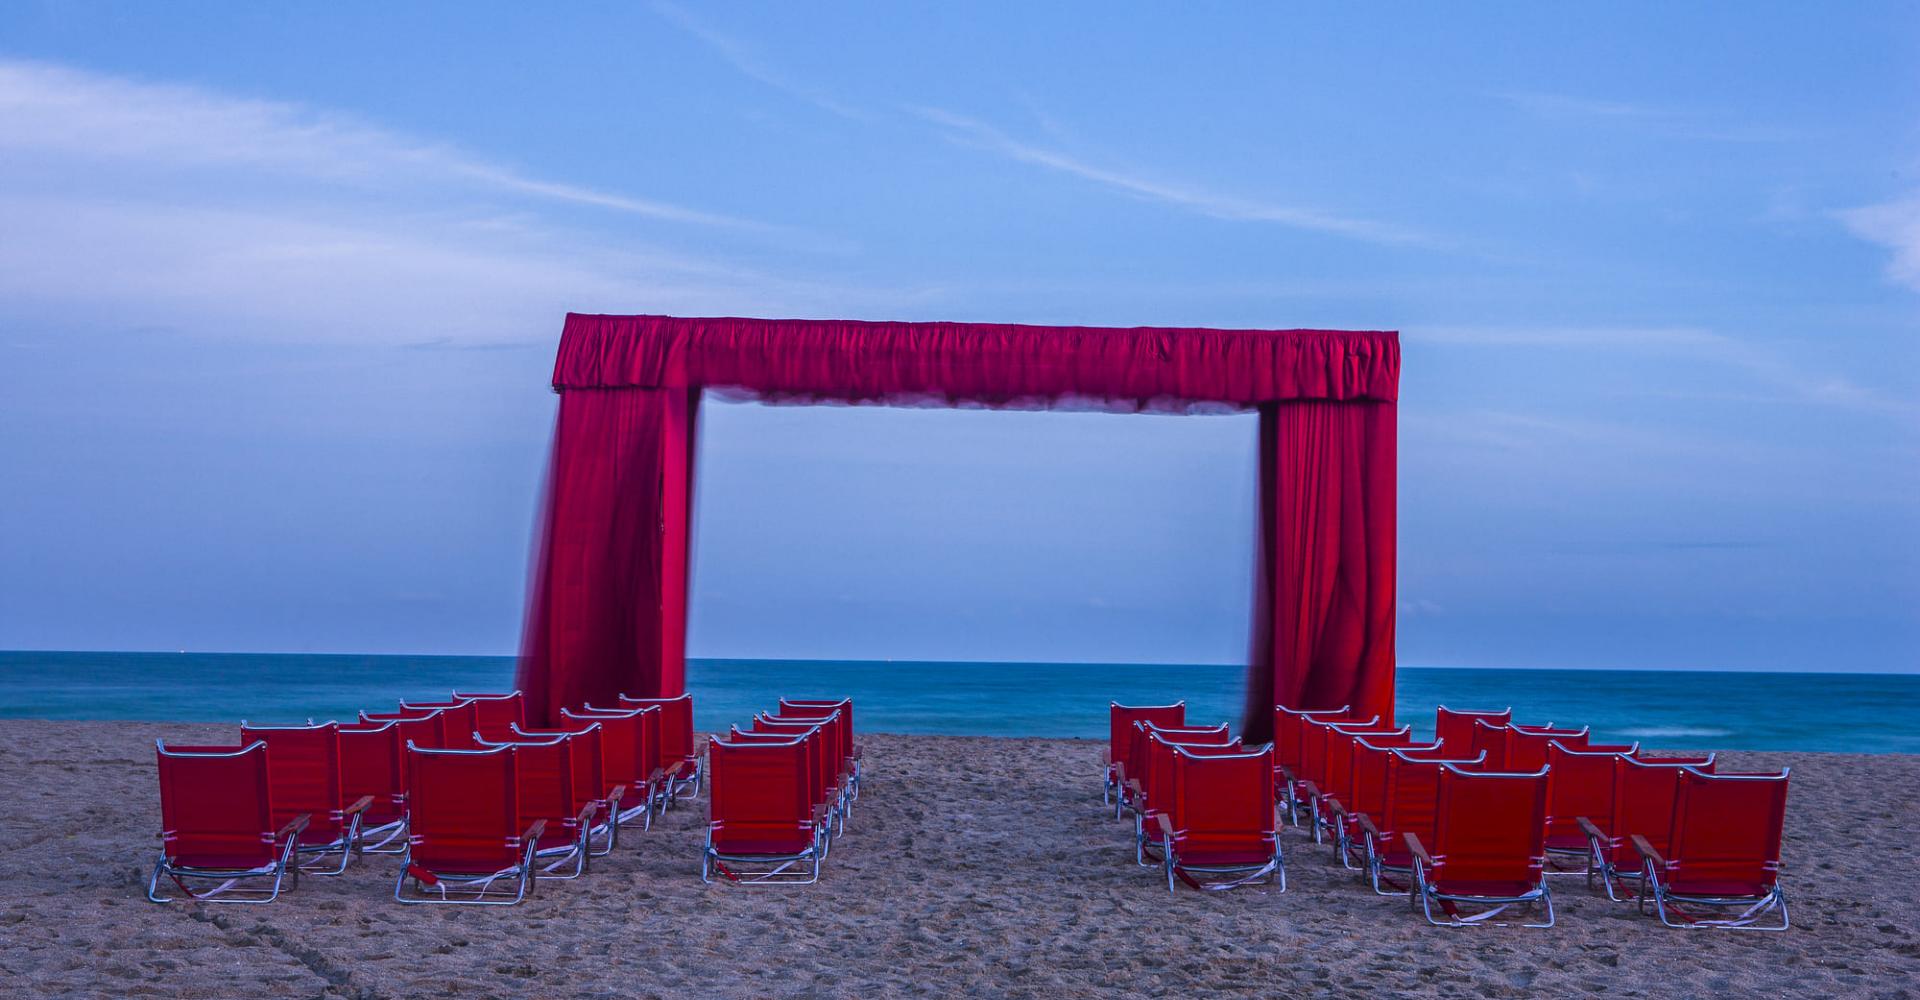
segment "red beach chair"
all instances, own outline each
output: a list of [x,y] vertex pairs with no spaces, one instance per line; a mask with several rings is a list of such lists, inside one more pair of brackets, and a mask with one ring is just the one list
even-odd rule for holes
[[511,747],[517,752],[516,777],[518,825],[525,828],[540,820],[544,829],[535,840],[536,878],[575,879],[586,872],[596,813],[605,805],[595,785],[578,785],[576,758],[585,759],[589,750],[597,753],[598,748],[568,732],[545,737],[520,737],[503,741],[481,740],[482,748]]
[[650,830],[652,818],[663,795],[665,781],[661,761],[659,732],[661,709],[652,707],[633,709],[599,709],[588,706],[578,710],[563,708],[560,714],[564,723],[599,722],[603,729],[603,750],[606,780],[623,785],[625,793],[617,816],[623,827],[639,817],[643,830]]
[[818,881],[826,834],[816,820],[818,807],[811,795],[813,766],[804,739],[773,737],[764,743],[710,738],[707,757],[710,814],[706,842],[702,851],[701,878],[709,883],[715,870],[734,884],[810,884]]
[[1511,724],[1512,707],[1498,711],[1454,710],[1440,705],[1436,709],[1435,740],[1450,750],[1455,757],[1464,756],[1471,757],[1476,751],[1474,743],[1474,722],[1483,722],[1496,728]]
[[432,749],[415,745],[408,748],[410,810],[408,848],[395,885],[395,900],[410,904],[513,905],[524,899],[534,883],[537,845],[546,830],[543,819],[521,826],[518,798],[518,748],[506,745],[476,750]]
[[1373,744],[1375,755],[1386,749],[1412,746],[1410,727],[1404,726],[1392,729],[1353,727],[1336,724],[1327,728],[1326,785],[1317,787],[1315,813],[1335,835],[1335,842],[1344,868],[1357,871],[1362,867],[1355,857],[1360,834],[1352,819],[1355,809],[1349,805],[1354,799],[1355,761],[1360,752],[1358,744],[1363,740]]
[[526,724],[523,694],[518,690],[506,693],[452,693],[452,701],[471,703],[475,714],[475,729],[486,740],[508,740],[513,738],[513,726]]
[[389,720],[380,722],[341,723],[338,728],[342,798],[351,802],[367,795],[371,802],[362,814],[357,846],[361,854],[397,854],[403,852],[407,803],[404,746],[400,739],[401,721]]
[[757,715],[752,724],[754,730],[760,732],[803,734],[813,727],[819,727],[822,742],[818,748],[819,758],[816,763],[821,772],[821,786],[828,797],[828,804],[840,827],[844,828],[845,819],[850,814],[853,789],[852,760],[844,756],[844,748],[851,744],[851,728],[841,710],[801,709],[802,713],[824,713],[817,715]]
[[1477,718],[1471,726],[1472,736],[1469,755],[1483,755],[1482,769],[1492,772],[1504,772],[1507,768],[1507,760],[1511,725],[1493,725]]
[[499,742],[541,741],[555,737],[571,737],[574,744],[572,754],[574,803],[572,808],[577,812],[590,801],[597,801],[598,807],[589,826],[589,854],[595,858],[610,854],[617,844],[619,828],[619,805],[625,794],[625,786],[607,777],[606,764],[607,749],[600,723],[596,721],[563,719],[561,727],[548,729],[527,729],[517,724],[512,727],[513,740]]
[[[1431,849],[1414,833],[1405,836],[1413,861],[1413,898],[1429,922],[1437,926],[1470,926],[1493,923],[1493,919],[1515,905],[1544,906],[1544,922],[1523,924],[1528,927],[1549,928],[1554,923],[1551,895],[1544,876],[1544,845],[1548,778],[1545,770],[1530,774],[1470,771],[1445,763],[1439,772],[1434,835]],[[1485,907],[1471,914],[1462,914],[1460,904]],[[1446,919],[1434,915],[1436,904]]]
[[1429,843],[1434,836],[1439,776],[1445,766],[1468,768],[1479,767],[1485,759],[1480,753],[1468,758],[1449,757],[1443,742],[1437,750],[1409,747],[1387,749],[1378,812],[1364,811],[1353,817],[1363,839],[1369,881],[1374,892],[1380,895],[1403,895],[1409,887],[1395,884],[1391,875],[1407,876],[1410,883],[1414,860],[1408,845],[1408,834]]
[[[1632,834],[1632,841],[1643,862],[1643,883],[1650,890],[1640,894],[1640,908],[1644,914],[1650,900],[1664,925],[1679,928],[1713,928],[1782,931],[1790,926],[1786,897],[1778,881],[1789,773],[1786,768],[1775,774],[1712,774],[1693,768],[1681,768],[1667,850],[1657,850],[1644,835]],[[1738,907],[1733,916],[1707,917],[1699,909],[1722,910]],[[1763,924],[1759,921],[1777,909],[1778,923]]]
[[660,736],[663,774],[668,785],[666,799],[669,806],[677,797],[697,796],[700,788],[700,760],[695,748],[692,695],[688,693],[674,698],[635,698],[624,694],[619,696],[619,707],[625,709],[656,707],[660,709]]
[[830,751],[825,731],[817,726],[797,732],[756,729],[742,730],[731,726],[724,740],[737,744],[782,745],[797,740],[800,747],[798,751],[805,765],[804,792],[813,809],[813,823],[819,835],[819,847],[822,859],[830,856],[835,826],[822,760]]
[[[1163,864],[1169,891],[1175,891],[1176,878],[1197,889],[1223,890],[1262,881],[1277,881],[1279,892],[1286,889],[1283,852],[1278,833],[1278,812],[1272,786],[1273,763],[1270,745],[1243,753],[1208,753],[1192,746],[1172,746],[1175,763],[1167,810],[1153,814],[1165,848]],[[1224,880],[1202,883],[1195,875],[1232,876]]]
[[1308,820],[1309,833],[1316,844],[1322,841],[1322,828],[1326,824],[1321,801],[1322,792],[1328,781],[1328,762],[1333,741],[1337,738],[1334,727],[1344,727],[1347,732],[1363,733],[1392,730],[1380,723],[1379,716],[1365,720],[1341,722],[1319,718],[1302,719],[1302,749],[1297,796],[1303,796],[1310,813]]
[[862,775],[861,761],[862,753],[860,746],[853,739],[855,729],[852,699],[822,700],[792,699],[780,698],[779,703],[781,713],[798,716],[822,710],[839,710],[846,720],[847,736],[846,754],[852,762],[851,767],[853,798],[858,798]]
[[[308,874],[329,876],[342,874],[353,855],[364,813],[372,804],[374,796],[364,794],[349,804],[344,798],[339,733],[337,723],[283,727],[253,726],[241,723],[241,745],[262,741],[267,745],[268,770],[276,822],[283,824],[304,813],[311,819],[296,837],[296,855],[313,855],[313,859],[299,865]],[[337,853],[338,861],[328,866],[323,860]]]
[[1638,884],[1645,871],[1630,837],[1640,833],[1656,851],[1666,851],[1681,770],[1691,767],[1712,774],[1716,757],[1710,754],[1698,757],[1615,756],[1612,761],[1613,790],[1610,815],[1574,820],[1587,835],[1591,852],[1589,888],[1598,875],[1609,898],[1617,902],[1634,897],[1637,891],[1626,883]]
[[1109,743],[1104,762],[1103,804],[1116,804],[1115,815],[1117,819],[1121,813],[1118,803],[1124,802],[1125,792],[1124,786],[1126,768],[1135,733],[1134,722],[1148,721],[1165,726],[1183,726],[1185,721],[1185,702],[1181,701],[1170,705],[1158,706],[1125,706],[1110,701],[1110,732]]
[[1299,774],[1302,764],[1305,721],[1311,718],[1334,723],[1349,719],[1350,708],[1346,706],[1337,709],[1304,711],[1276,705],[1274,710],[1273,745],[1276,768],[1276,787],[1280,800],[1287,810],[1289,823],[1299,825],[1299,798],[1304,792]]
[[[1548,874],[1586,874],[1591,882],[1593,850],[1582,823],[1608,825],[1612,820],[1615,785],[1614,774],[1616,758],[1638,753],[1638,744],[1570,746],[1554,738],[1549,741],[1546,763],[1549,771],[1549,819],[1545,843],[1549,863]],[[1582,860],[1584,866],[1578,870],[1552,867],[1553,861],[1570,857]]]
[[[178,897],[160,894],[160,882],[164,875],[189,898],[208,902],[261,903],[276,900],[286,876],[291,872],[293,888],[298,885],[298,868],[292,864],[298,837],[311,818],[303,813],[281,823],[275,822],[265,742],[255,741],[243,746],[168,746],[162,741],[155,741],[162,817],[162,851],[149,883],[147,898],[154,903],[167,903]],[[196,892],[189,880],[218,882]]]
[[1121,808],[1132,808],[1137,819],[1145,807],[1143,797],[1151,764],[1148,755],[1150,738],[1157,735],[1169,742],[1221,746],[1232,741],[1227,724],[1223,723],[1211,727],[1162,725],[1143,720],[1133,723],[1134,731],[1129,743],[1125,761],[1120,765]]
[[1184,747],[1199,755],[1232,755],[1247,752],[1238,739],[1227,739],[1224,724],[1216,730],[1187,731],[1183,729],[1164,729],[1142,721],[1135,726],[1145,734],[1144,745],[1131,753],[1133,757],[1142,762],[1139,778],[1129,779],[1130,798],[1138,804],[1135,821],[1136,863],[1142,866],[1162,862],[1164,846],[1156,816],[1169,808],[1168,799],[1172,789],[1177,758],[1173,748]]

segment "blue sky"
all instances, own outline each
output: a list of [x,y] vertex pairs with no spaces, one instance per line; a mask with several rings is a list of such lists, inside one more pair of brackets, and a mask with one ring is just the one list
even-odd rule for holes
[[[554,16],[507,4],[409,8],[22,3],[0,9],[0,648],[507,652],[517,639],[534,501],[555,402],[544,383],[567,310],[1054,323],[1383,328],[1403,331],[1400,659],[1404,664],[1916,670],[1920,657],[1920,15],[1899,6],[1545,9],[1526,5],[1182,9],[1102,5],[582,6]],[[703,443],[693,654],[1227,662],[1245,649],[1253,456],[1250,418],[709,406]]]

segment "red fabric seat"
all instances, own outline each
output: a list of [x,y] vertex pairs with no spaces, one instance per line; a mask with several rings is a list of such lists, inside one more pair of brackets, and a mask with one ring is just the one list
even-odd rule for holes
[[[1166,726],[1183,726],[1185,722],[1185,705],[1184,701],[1162,706],[1125,706],[1110,701],[1109,714],[1110,730],[1105,762],[1103,803],[1113,801],[1123,806],[1126,801],[1125,781],[1138,775],[1139,766],[1130,760],[1136,734],[1135,722],[1147,721]],[[1121,810],[1117,804],[1115,815],[1119,817]]]
[[694,740],[693,703],[691,693],[671,698],[637,698],[622,694],[618,700],[618,707],[626,709],[641,708],[660,708],[660,740],[663,772],[667,780],[677,786],[698,788],[699,762]]
[[1474,742],[1474,722],[1482,722],[1497,728],[1511,724],[1512,712],[1511,707],[1498,711],[1453,710],[1440,705],[1436,708],[1435,741],[1440,743],[1455,757],[1472,757],[1478,750]]
[[[813,786],[818,772],[805,737],[761,732],[757,738],[709,740],[708,751],[709,818],[707,840],[702,853],[702,880],[708,882],[716,869],[731,881],[744,883],[817,882],[825,832],[816,821],[819,814]],[[795,871],[794,864],[808,865],[806,871]]]
[[[1525,925],[1546,928],[1553,924],[1552,896],[1544,878],[1548,785],[1546,770],[1524,774],[1466,770],[1450,764],[1439,765],[1433,837],[1430,845],[1415,834],[1405,836],[1413,858],[1414,894],[1429,922],[1439,925],[1468,925],[1488,922],[1514,905],[1544,906],[1544,921]],[[1462,903],[1483,908],[1469,915],[1459,910]],[[1437,905],[1446,919],[1434,916]]]
[[442,719],[442,746],[448,749],[471,749],[477,747],[480,734],[479,711],[471,701],[457,699],[448,702],[400,703],[400,711],[408,713],[440,712]]
[[[372,795],[362,795],[350,803],[344,797],[339,727],[333,722],[301,726],[241,726],[241,743],[266,742],[269,779],[272,786],[276,824],[284,824],[301,814],[311,818],[297,838],[297,853],[314,855],[316,860],[303,863],[302,870],[315,875],[337,875],[343,871],[351,859],[364,811],[372,805]],[[337,853],[338,859],[330,865],[321,860]]]
[[[1163,867],[1170,892],[1179,878],[1197,888],[1228,889],[1271,878],[1276,879],[1281,892],[1286,888],[1283,853],[1278,836],[1278,817],[1272,782],[1273,766],[1271,748],[1266,745],[1255,751],[1227,752],[1227,748],[1167,744],[1155,737],[1155,744],[1173,757],[1170,786],[1155,792],[1166,802],[1166,810],[1153,815],[1164,845]],[[1204,884],[1195,876],[1224,875],[1225,879]]]
[[[156,740],[156,758],[161,810],[161,852],[148,887],[148,899],[161,904],[176,898],[160,891],[163,877],[191,898],[217,902],[268,902],[278,897],[286,874],[292,869],[297,884],[298,871],[291,864],[298,837],[310,818],[303,813],[276,824],[266,743],[257,739],[244,745],[168,745]],[[202,880],[214,883],[196,891],[189,883]]]
[[[576,784],[583,771],[579,765],[590,753],[598,753],[596,726],[578,734],[562,733],[539,737],[520,736],[504,741],[482,741],[482,747],[510,746],[516,750],[517,813],[519,826],[526,828],[539,821],[545,829],[535,841],[536,854],[546,861],[535,877],[570,879],[585,873],[595,813],[604,805],[595,788]],[[572,871],[561,872],[570,861]]]
[[1549,773],[1549,824],[1546,836],[1546,847],[1550,854],[1577,855],[1586,858],[1592,854],[1589,836],[1582,826],[1582,820],[1603,829],[1611,825],[1614,806],[1614,779],[1615,759],[1622,756],[1629,757],[1638,752],[1638,744],[1570,746],[1555,739],[1549,741],[1546,763]]
[[649,830],[656,806],[664,793],[665,777],[661,764],[660,722],[663,711],[657,707],[626,709],[602,709],[586,707],[579,709],[562,709],[562,725],[584,722],[599,722],[602,727],[604,775],[606,781],[624,787],[618,819],[624,824],[638,817]]
[[[1657,850],[1643,834],[1632,835],[1651,892],[1642,894],[1643,910],[1649,894],[1662,922],[1674,927],[1691,926],[1784,930],[1790,925],[1785,897],[1778,884],[1789,772],[1758,774],[1709,773],[1694,767],[1678,768],[1676,796],[1666,851]],[[1706,911],[1737,907],[1741,912],[1729,917],[1710,917]],[[1759,922],[1777,909],[1778,923],[1764,926]]]
[[473,706],[475,729],[485,740],[503,740],[513,738],[514,727],[526,725],[523,694],[518,691],[503,693],[463,693],[456,691],[451,694],[454,702],[466,702]]
[[1390,874],[1412,874],[1412,857],[1407,838],[1410,834],[1424,843],[1434,840],[1439,775],[1443,767],[1478,767],[1484,760],[1479,754],[1466,758],[1448,757],[1444,743],[1436,747],[1395,747],[1383,751],[1379,812],[1365,811],[1354,817],[1362,835],[1369,880],[1375,892],[1384,895],[1405,893],[1404,887],[1394,885]]
[[391,722],[395,724],[395,737],[404,752],[409,745],[439,749],[447,748],[444,719],[438,710],[403,711],[380,713],[363,711],[358,715],[362,723],[380,723]]
[[411,747],[408,752],[410,806],[408,851],[396,882],[395,898],[404,903],[514,904],[523,899],[533,884],[535,853],[546,823],[521,824],[519,761],[520,748],[508,744],[488,748],[459,750]]

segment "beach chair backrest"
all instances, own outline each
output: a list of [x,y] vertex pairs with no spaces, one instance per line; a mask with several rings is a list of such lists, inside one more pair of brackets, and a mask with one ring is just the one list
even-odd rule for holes
[[1440,869],[1434,878],[1442,891],[1469,884],[1477,894],[1518,893],[1538,883],[1544,870],[1548,783],[1547,772],[1515,773],[1473,771],[1442,764],[1437,789],[1434,841],[1430,849]]
[[1162,726],[1146,720],[1135,722],[1132,743],[1127,753],[1127,775],[1131,778],[1140,778],[1152,766],[1147,756],[1150,738],[1157,735],[1170,743],[1188,743],[1222,745],[1231,741],[1228,726],[1224,723],[1210,727],[1188,726]]
[[235,869],[261,868],[276,861],[275,834],[282,826],[274,822],[265,742],[256,741],[240,746],[168,745],[156,740],[157,767],[161,801],[163,854],[175,865]]
[[1468,767],[1484,765],[1484,757],[1478,754],[1468,758],[1454,759],[1438,759],[1396,748],[1389,750],[1381,816],[1370,816],[1385,838],[1382,847],[1391,859],[1403,857],[1407,851],[1403,836],[1410,833],[1417,836],[1428,846],[1433,845],[1439,775],[1445,766]]
[[1328,751],[1324,769],[1325,783],[1319,787],[1323,793],[1334,796],[1350,807],[1357,740],[1370,737],[1378,746],[1387,747],[1406,745],[1412,742],[1409,727],[1387,728],[1373,728],[1335,724],[1327,731]]
[[1299,710],[1284,706],[1275,705],[1272,744],[1277,767],[1283,767],[1298,773],[1302,760],[1305,719],[1312,718],[1335,722],[1350,719],[1350,710],[1348,706],[1324,710]]
[[483,742],[482,747],[511,746],[516,750],[517,763],[518,823],[522,830],[541,818],[547,821],[544,838],[549,842],[569,838],[577,814],[574,757],[578,748],[573,733],[541,738],[517,737],[511,741]]
[[708,749],[710,832],[715,847],[724,853],[733,845],[754,845],[756,854],[798,850],[811,841],[815,801],[811,796],[810,765],[804,739],[790,738],[751,742],[710,738]]
[[1651,846],[1663,853],[1667,851],[1680,773],[1689,767],[1710,773],[1714,767],[1714,757],[1651,758],[1634,755],[1615,755],[1613,759],[1613,822],[1600,828],[1609,834],[1610,862],[1638,869],[1640,861],[1629,839],[1636,834],[1645,837]]
[[338,727],[342,800],[350,803],[365,795],[374,796],[365,818],[372,826],[391,821],[404,814],[406,799],[406,775],[404,746],[399,737],[401,724],[394,719],[381,722],[362,722],[342,724]]
[[661,713],[659,719],[660,743],[665,763],[695,759],[693,702],[691,693],[672,698],[635,698],[624,695],[619,696],[618,703],[620,708],[658,708]]
[[1109,761],[1125,764],[1128,776],[1135,776],[1136,768],[1130,760],[1130,754],[1136,745],[1134,741],[1138,732],[1135,723],[1144,721],[1176,728],[1185,724],[1185,702],[1181,701],[1170,705],[1154,706],[1126,706],[1110,702]]
[[1665,876],[1673,890],[1681,893],[1735,896],[1758,896],[1774,888],[1779,868],[1789,779],[1788,770],[1768,774],[1712,773],[1684,767],[1679,772],[1676,802],[1665,857],[1670,866]]
[[378,713],[362,711],[359,716],[362,723],[394,722],[396,738],[401,746],[404,760],[404,749],[408,743],[427,748],[446,748],[445,726],[441,713],[435,709],[416,712],[403,711]]
[[1585,836],[1578,822],[1583,816],[1604,832],[1613,824],[1616,758],[1637,748],[1570,747],[1556,739],[1549,741],[1546,765],[1549,771],[1549,813],[1552,818],[1548,830],[1549,840],[1559,843],[1585,843]]
[[[824,718],[837,711],[841,717],[841,744],[838,749],[842,760],[852,760],[852,698],[839,701],[794,701],[790,699],[780,699],[780,715],[792,718]],[[690,727],[692,716],[687,716]]]
[[573,810],[575,815],[589,800],[603,798],[614,785],[624,783],[609,776],[606,760],[609,751],[601,721],[563,718],[557,726],[533,729],[517,724],[512,727],[510,738],[493,742],[537,741],[563,735],[573,737],[574,801]]
[[752,724],[755,731],[799,737],[809,741],[808,757],[815,770],[813,786],[824,802],[838,783],[842,763],[839,753],[840,742],[839,733],[841,718],[836,711],[827,718],[820,720],[779,719],[763,715],[756,716]]
[[437,872],[486,874],[507,869],[521,862],[527,825],[520,823],[518,759],[519,748],[510,744],[471,750],[434,749],[408,746],[409,789],[409,860]]
[[727,736],[727,742],[757,745],[782,745],[793,743],[806,770],[801,779],[808,801],[817,804],[826,800],[828,786],[823,782],[820,761],[825,745],[823,730],[816,727],[804,732],[793,732],[753,729],[743,730],[731,726]]
[[623,784],[627,786],[626,797],[621,804],[623,808],[631,808],[648,797],[647,784],[659,763],[658,721],[661,711],[656,707],[616,710],[589,708],[576,709],[562,708],[560,714],[563,725],[582,728],[587,723],[599,723],[602,728],[601,742],[604,778],[608,784]]
[[1169,801],[1169,818],[1182,851],[1200,850],[1209,851],[1270,849],[1276,834],[1275,796],[1272,781],[1273,765],[1270,745],[1238,753],[1208,752],[1206,747],[1172,746],[1175,762],[1170,791],[1162,796]]
[[1584,749],[1588,740],[1588,730],[1584,728],[1578,730],[1543,727],[1509,726],[1507,732],[1508,739],[1505,758],[1502,766],[1504,770],[1519,773],[1530,773],[1547,766],[1548,744],[1555,741],[1571,749]]
[[1513,716],[1511,707],[1498,711],[1456,710],[1439,705],[1436,709],[1435,730],[1435,740],[1450,748],[1455,756],[1472,756],[1476,751],[1474,737],[1474,722],[1481,722],[1497,727],[1509,725]]
[[523,693],[516,691],[500,694],[468,694],[455,691],[452,695],[454,701],[470,703],[473,707],[476,729],[487,741],[512,739],[512,728],[516,725],[526,725]]
[[1374,738],[1361,736],[1354,738],[1349,792],[1350,799],[1342,800],[1352,814],[1365,814],[1377,824],[1384,815],[1388,764],[1392,750],[1415,753],[1438,753],[1444,744],[1437,742],[1419,744],[1392,742],[1376,742]]
[[476,735],[479,730],[478,711],[473,702],[464,700],[454,700],[445,702],[400,703],[401,711],[438,711],[442,717],[442,729],[443,747],[450,749],[471,749],[478,746]]
[[1483,720],[1475,719],[1472,724],[1471,754],[1483,756],[1483,767],[1487,770],[1497,772],[1505,770],[1507,763],[1508,749],[1511,725],[1492,725]]
[[1143,803],[1149,813],[1167,811],[1166,797],[1172,786],[1177,758],[1176,749],[1186,749],[1199,756],[1236,755],[1246,752],[1237,739],[1219,743],[1213,742],[1210,731],[1201,742],[1188,742],[1180,732],[1166,733],[1143,723],[1140,727],[1147,732],[1145,749],[1139,755],[1144,764],[1138,777],[1147,802]]
[[253,726],[242,723],[241,744],[263,741],[267,747],[268,775],[273,791],[275,828],[304,813],[311,816],[308,826],[301,836],[302,842],[323,842],[339,837],[345,825],[339,729],[335,722],[303,726]]
[[824,754],[836,775],[844,773],[850,768],[852,739],[849,718],[840,709],[808,709],[804,708],[772,714],[763,713],[757,717],[798,731],[808,726],[819,725],[825,730]]
[[1351,731],[1365,731],[1377,728],[1388,728],[1379,725],[1378,716],[1362,721],[1338,722],[1321,717],[1309,716],[1301,720],[1302,732],[1300,764],[1295,773],[1301,780],[1312,782],[1323,789],[1328,777],[1327,764],[1335,740],[1338,736],[1335,726],[1345,726]]

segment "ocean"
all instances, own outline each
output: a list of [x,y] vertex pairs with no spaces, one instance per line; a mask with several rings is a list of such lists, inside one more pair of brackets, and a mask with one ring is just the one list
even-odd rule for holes
[[[1494,709],[1511,706],[1522,721],[1592,726],[1595,740],[1634,741],[1657,748],[1920,753],[1920,675],[1487,669],[1401,667],[1396,706],[1401,721],[1431,730],[1434,705]],[[862,730],[901,733],[1104,738],[1108,701],[1151,705],[1185,698],[1190,720],[1240,722],[1244,666],[747,660],[707,659],[688,666],[698,727],[718,730],[771,706],[776,697],[854,697]],[[227,722],[351,718],[360,708],[385,708],[400,700],[437,700],[452,690],[498,691],[512,682],[512,657],[0,651],[0,718]]]

